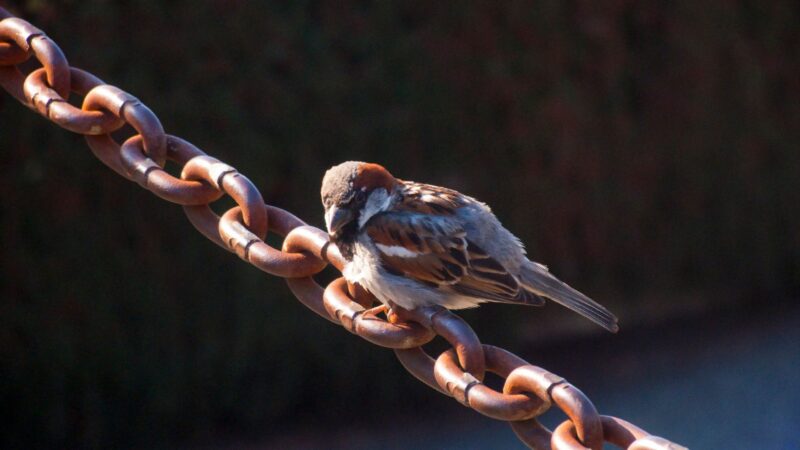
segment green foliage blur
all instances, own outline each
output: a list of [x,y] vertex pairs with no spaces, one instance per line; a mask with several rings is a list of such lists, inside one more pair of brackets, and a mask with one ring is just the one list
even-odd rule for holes
[[[41,28],[62,47],[70,62],[135,95],[157,113],[168,133],[183,137],[249,176],[269,201],[320,227],[319,181],[325,169],[348,158],[382,163],[398,177],[453,187],[489,203],[503,222],[527,244],[532,257],[621,315],[623,330],[666,317],[796,295],[800,286],[800,77],[800,12],[791,1],[562,2],[552,1],[385,2],[339,1],[29,1],[1,4]],[[404,412],[429,400],[428,391],[401,369],[391,352],[367,344],[312,314],[292,298],[284,283],[243,263],[202,238],[175,207],[120,178],[93,158],[81,137],[62,131],[0,92],[0,399],[2,403],[0,444],[3,448],[142,446],[209,439],[221,435],[262,435],[283,427],[386,414],[385,405]],[[519,350],[539,338],[600,331],[554,305],[542,310],[489,306],[463,314],[486,341]]]

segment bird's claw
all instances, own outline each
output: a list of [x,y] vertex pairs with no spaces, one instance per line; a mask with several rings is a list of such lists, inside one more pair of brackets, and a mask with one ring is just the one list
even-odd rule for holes
[[413,312],[393,304],[388,305],[386,304],[382,304],[365,310],[361,313],[361,317],[372,319],[378,319],[378,317],[381,313],[385,314],[386,321],[393,324],[412,322],[417,322],[416,316]]
[[392,324],[396,324],[400,322],[401,322],[401,320],[399,316],[394,310],[390,308],[391,309],[387,309],[386,313],[387,321]]
[[386,313],[388,318],[389,310],[387,306],[383,304],[372,308],[367,309],[362,312],[362,317],[368,318],[377,319],[379,314]]

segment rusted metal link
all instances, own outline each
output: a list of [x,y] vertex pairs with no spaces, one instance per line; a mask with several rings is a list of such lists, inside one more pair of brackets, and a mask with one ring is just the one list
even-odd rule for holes
[[[640,440],[644,446],[657,442],[663,447],[650,447],[659,450],[684,448],[660,438],[656,438],[620,419],[606,416],[598,416],[599,432],[592,417],[593,405],[575,388],[567,383],[560,377],[528,363],[510,352],[490,345],[483,345],[488,370],[506,378],[504,393],[519,393],[536,402],[534,406],[519,400],[517,405],[497,401],[502,394],[492,390],[458,369],[452,349],[446,352],[435,361],[421,348],[396,349],[395,353],[403,366],[419,380],[442,393],[452,396],[462,403],[488,416],[509,421],[512,429],[521,441],[532,448],[541,449],[557,448],[601,449],[603,439],[625,448]],[[554,403],[571,418],[556,437],[535,419]],[[585,427],[584,434],[591,446],[583,445],[584,440],[579,437],[573,420]],[[525,408],[531,408],[530,419],[506,419],[506,417],[524,417]],[[558,386],[560,391],[552,398]]]
[[[331,245],[327,233],[317,228],[304,225],[292,228],[285,238],[282,250],[291,253],[302,251],[316,259],[332,265],[341,271],[344,266],[345,261],[338,249],[335,245]],[[325,319],[338,324],[339,322],[329,314],[324,305],[323,296],[325,290],[310,276],[300,278],[285,278],[288,286],[297,299],[307,307]],[[275,230],[279,234],[285,234],[285,232]],[[273,216],[270,211],[271,221]],[[286,226],[283,230],[290,229]]]
[[208,205],[184,205],[183,208],[185,214],[192,225],[205,237],[220,247],[228,251],[231,251],[219,235],[219,227],[220,217],[211,210]]
[[416,322],[432,330],[451,344],[457,355],[459,363],[464,370],[474,376],[477,380],[482,381],[486,370],[486,365],[484,351],[479,339],[472,328],[461,318],[445,308],[438,306],[431,306],[419,308],[412,310],[406,310],[395,305],[393,308],[403,320]]
[[[12,40],[8,38],[4,38],[0,37],[0,66],[15,65],[21,64],[28,60],[31,56],[31,52],[19,46]],[[11,16],[4,16],[4,11],[0,11],[0,21]]]
[[[282,250],[291,253],[304,252],[321,261],[329,263],[341,271],[344,265],[344,259],[335,245],[331,245],[327,233],[317,228],[309,226],[292,214],[276,207],[267,206],[270,220],[270,231],[285,237]],[[298,300],[318,315],[334,323],[339,323],[328,314],[323,303],[323,289],[314,280],[311,276],[298,278],[294,277],[286,278],[287,285]]]
[[436,335],[433,330],[413,322],[393,324],[374,315],[365,314],[365,308],[350,298],[345,278],[337,278],[328,285],[324,292],[323,299],[325,307],[330,316],[338,321],[349,331],[377,345],[389,348],[411,348],[421,346],[431,341]]
[[[268,229],[268,216],[261,194],[252,182],[232,167],[208,156],[198,156],[188,161],[182,171],[181,178],[186,180],[205,181],[218,190],[227,193],[239,206],[230,210],[223,215],[218,225],[220,234],[227,247],[246,261],[250,243],[265,239]],[[208,214],[214,215],[210,208],[206,206]],[[240,214],[244,223],[237,219]]]
[[[0,38],[0,66],[15,65],[21,64],[29,59],[31,55],[29,52],[17,45],[12,40],[8,39]],[[0,7],[0,21],[14,16],[6,10]]]
[[461,318],[443,307],[420,308],[410,313],[423,314],[425,320],[422,324],[430,327],[452,345],[462,368],[481,382],[484,377],[487,363],[482,344],[472,328]]
[[481,386],[481,381],[472,374],[461,369],[458,364],[455,352],[451,349],[442,353],[437,359],[434,366],[434,375],[439,386],[458,401],[464,405],[472,407],[470,400],[470,390],[477,386]]
[[[612,416],[600,416],[603,430],[603,440],[621,448],[632,450],[686,450],[686,448],[659,437],[650,435],[643,430],[630,423]],[[588,450],[589,448],[581,443],[577,435],[576,426],[572,421],[568,420],[561,423],[552,434],[551,446],[552,450]]]
[[552,433],[535,418],[522,421],[515,421],[509,422],[512,429],[518,439],[530,448],[538,450],[547,450],[551,449],[551,445]]
[[548,409],[552,403],[550,395],[550,389],[554,386],[564,382],[564,379],[536,366],[526,364],[518,367],[508,374],[502,391],[507,394],[517,394],[525,392],[532,393],[545,404],[544,410]]
[[310,233],[304,226],[297,232],[291,232],[285,241],[284,251],[278,250],[259,240],[251,243],[247,261],[261,270],[267,273],[285,278],[299,278],[308,277],[318,273],[324,269],[327,263],[323,260],[314,256],[322,251],[323,244],[319,242],[318,237]]
[[[45,35],[43,31],[35,27],[26,21],[15,17],[0,20],[0,41],[13,42],[19,49],[27,54],[31,53],[39,60],[46,72],[48,85],[63,98],[68,98],[70,90],[70,72],[66,57],[57,45]],[[19,58],[16,50],[8,50],[7,53],[14,53]]]
[[301,227],[290,233],[285,242],[283,251],[271,247],[256,235],[248,232],[240,222],[240,217],[234,209],[223,215],[220,221],[220,234],[223,239],[227,240],[228,246],[237,250],[240,257],[265,272],[285,278],[299,278],[311,276],[323,270],[327,264],[324,260],[314,256],[321,253],[327,245],[327,238],[323,243],[311,227]]
[[443,394],[449,396],[453,396],[441,387],[439,385],[436,379],[434,370],[435,361],[422,347],[407,349],[395,349],[395,354],[405,369],[420,381]]
[[[221,216],[218,230],[221,237],[231,251],[235,253],[242,259],[249,262],[250,256],[251,246],[263,241],[266,236],[267,229],[267,218],[265,213],[263,221],[259,223],[255,223],[246,216],[246,211],[241,206],[237,206],[230,209]],[[254,227],[254,232],[250,230]]]
[[[142,137],[144,150],[148,156],[156,162],[159,166],[163,167],[166,161],[166,135],[160,122],[153,112],[137,98],[115,86],[104,84],[93,88],[86,94],[82,106],[83,111],[90,111],[94,110],[107,111],[131,125]],[[107,134],[97,136],[86,135],[86,139],[91,146],[104,138],[110,139],[116,147],[115,155],[118,161],[119,146]],[[119,167],[119,162],[109,164],[112,168]],[[108,157],[97,156],[105,162]]]
[[[603,433],[600,418],[594,406],[583,393],[560,377],[536,366],[530,365],[525,365],[517,368],[507,376],[503,391],[507,393],[528,392],[532,393],[546,404],[543,411],[547,409],[553,403],[557,404],[577,426],[576,437],[589,448],[598,449],[602,447]],[[561,438],[557,435],[554,439]]]
[[235,249],[241,258],[265,272],[285,278],[299,278],[311,276],[323,270],[327,264],[324,260],[314,257],[320,250],[319,242],[315,240],[313,235],[299,233],[291,234],[290,247],[292,251],[283,251],[273,248],[248,231],[241,222],[237,207],[224,214],[220,221],[220,235],[227,241],[229,246]]
[[594,450],[601,450],[603,442],[603,433],[600,419],[595,407],[589,399],[577,388],[566,382],[555,384],[550,389],[550,395],[551,401],[557,405],[571,420],[575,425],[577,435],[581,443]]
[[[277,207],[269,205],[265,205],[268,215],[269,231],[274,233],[282,237],[286,237],[297,228],[309,226],[306,223],[292,213]],[[327,239],[327,234],[320,230],[316,230],[319,232],[325,234]]]
[[575,431],[575,442],[588,442],[588,448],[597,449],[602,447],[603,431],[600,420],[592,403],[578,390],[561,378],[540,368],[528,364],[520,358],[504,350],[483,344],[487,370],[506,378],[504,393],[497,392],[482,383],[475,377],[459,368],[454,350],[443,352],[435,362],[421,348],[396,352],[401,362],[412,374],[430,386],[434,379],[440,391],[452,396],[460,402],[487,416],[501,420],[512,421],[512,428],[525,443],[539,446],[550,439],[550,433],[534,419],[546,411],[555,402],[571,419],[570,423],[577,423],[581,428],[580,433]]
[[[618,418],[610,416],[601,415],[600,418],[603,429],[604,440],[613,444],[621,448],[628,448],[635,440],[646,437],[650,435],[640,428],[628,422]],[[573,434],[575,433],[573,425],[568,431]]]
[[[135,97],[80,69],[70,67],[59,47],[37,28],[0,7],[0,85],[16,99],[63,128],[83,135],[92,151],[105,165],[164,199],[182,205],[192,225],[213,242],[266,272],[284,278],[293,294],[313,312],[378,345],[393,348],[401,364],[420,381],[489,417],[507,421],[523,443],[538,449],[601,449],[604,440],[632,450],[675,450],[684,448],[648,433],[622,419],[600,415],[583,393],[560,377],[528,363],[505,349],[482,344],[467,322],[444,308],[419,308],[409,312],[392,304],[392,321],[386,321],[368,309],[377,299],[362,287],[337,278],[324,289],[312,278],[330,263],[341,272],[346,262],[325,231],[309,226],[287,211],[266,204],[252,182],[232,168],[178,137],[166,135],[157,116]],[[555,404],[569,416],[552,434],[536,419]],[[433,360],[422,347],[438,334],[454,347]],[[227,194],[238,204],[219,217],[209,205]],[[137,132],[120,146],[110,134],[128,123]],[[487,370],[505,379],[501,393],[482,383]],[[18,66],[34,56],[43,66],[25,75]],[[285,238],[279,251],[264,242],[269,231]],[[163,170],[167,159],[182,168],[180,178]],[[80,110],[68,103],[70,92],[84,96]]]
[[[303,222],[287,212],[261,203],[265,215],[263,219],[264,226],[269,225],[270,230],[280,235],[287,234],[282,251],[271,247],[263,241],[267,230],[262,230],[261,219],[255,222],[255,232],[251,231],[251,225],[243,215],[243,209],[238,206],[229,210],[221,217],[217,216],[208,205],[192,206],[184,206],[184,210],[191,223],[205,236],[222,247],[237,254],[241,258],[263,271],[286,279],[309,277],[322,271],[329,260],[341,268],[343,260],[335,246],[330,246],[327,234],[315,228],[306,226]],[[184,170],[184,178],[191,178],[203,172],[207,174],[201,178],[208,181],[215,178],[209,174],[217,173],[223,189],[227,193],[229,182],[225,179],[240,180],[238,172],[225,169],[226,165],[216,165],[208,158],[203,160],[201,165],[195,165],[196,159],[189,160]],[[239,184],[239,193],[231,189],[229,193],[235,193],[237,203],[248,204],[251,212],[260,210],[255,205],[256,197],[248,197],[247,191],[241,189],[247,185],[237,181],[230,181],[230,188]],[[327,315],[321,305],[321,289],[320,287],[319,308],[311,307],[323,315]],[[303,292],[311,292],[307,288]]]
[[[73,106],[47,84],[45,68],[39,68],[30,73],[26,78],[23,87],[25,97],[30,106],[42,115],[63,128],[73,132],[85,135],[94,135],[111,133],[122,127],[125,122],[120,118],[104,110],[82,110]],[[101,80],[88,73],[76,68],[70,68],[71,82],[71,91],[84,95],[96,86],[104,84]]]
[[[131,179],[161,198],[180,205],[205,205],[219,199],[225,194],[204,180],[184,180],[173,176],[144,154],[143,139],[141,135],[137,135],[128,139],[122,146],[120,150],[121,162]],[[167,158],[182,166],[194,158],[206,156],[203,152],[188,142],[173,136],[167,136]]]
[[121,162],[120,145],[112,138],[110,134],[105,134],[101,135],[85,135],[84,138],[93,154],[100,161],[119,175],[128,180],[133,181]]
[[[613,444],[621,448],[625,448],[629,450],[689,450],[685,447],[656,436],[650,435],[645,431],[631,423],[617,417],[601,415],[600,417],[603,429],[605,441]],[[574,433],[574,427],[568,429],[569,433]]]
[[[549,407],[549,403],[545,403],[540,399],[526,393],[514,394],[506,394],[498,392],[482,383],[458,367],[454,350],[448,350],[440,355],[436,362],[435,369],[435,376],[440,386],[462,403],[485,415],[499,420],[512,421],[524,420],[539,416]],[[497,352],[491,352],[486,355],[487,370],[502,376],[507,373],[508,366],[495,359]]]
[[336,324],[340,323],[330,316],[324,306],[323,299],[324,289],[310,277],[304,278],[287,278],[286,282],[292,293],[302,304],[321,317]]
[[353,300],[364,308],[367,309],[373,306],[374,303],[378,302],[377,298],[359,284],[357,283],[353,283],[347,282],[347,289],[350,296]]
[[577,435],[576,426],[571,420],[565,420],[552,432],[551,441],[551,448],[554,450],[598,450],[602,449],[602,442],[597,446],[590,447],[583,444]]
[[0,41],[0,66],[18,65],[26,61],[30,58],[30,53],[21,48],[13,43]]
[[688,450],[687,447],[682,446],[660,437],[651,435],[635,440],[628,448],[628,450]]
[[[31,57],[32,53],[29,49],[29,45],[21,48],[11,36],[6,36],[0,35],[0,86],[22,104],[27,104],[22,88],[24,82],[25,76],[16,66],[26,61]],[[0,26],[6,27],[5,34],[12,34],[16,33],[13,27],[5,25],[6,21],[13,17],[8,11],[0,7]]]
[[[282,251],[292,253],[307,252],[312,256],[318,260],[332,265],[340,271],[343,269],[345,262],[337,247],[331,244],[327,233],[315,227],[305,225],[294,228],[287,234],[283,244]],[[284,235],[279,230],[277,234]]]

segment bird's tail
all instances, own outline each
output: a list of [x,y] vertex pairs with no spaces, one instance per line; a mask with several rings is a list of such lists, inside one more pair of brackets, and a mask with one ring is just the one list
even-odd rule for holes
[[524,288],[536,294],[550,299],[580,314],[598,324],[612,333],[616,333],[619,329],[616,317],[604,307],[558,279],[550,273],[546,267],[534,262],[530,262],[522,267],[520,280]]

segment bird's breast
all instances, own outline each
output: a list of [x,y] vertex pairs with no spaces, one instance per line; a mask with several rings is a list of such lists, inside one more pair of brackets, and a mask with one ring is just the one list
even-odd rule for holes
[[424,306],[439,305],[452,309],[470,308],[485,300],[456,294],[448,290],[438,289],[401,275],[392,274],[383,269],[378,250],[367,237],[356,240],[353,246],[353,256],[343,270],[343,276],[350,282],[359,284],[371,293],[380,301],[385,304],[391,302],[407,309],[413,309]]

